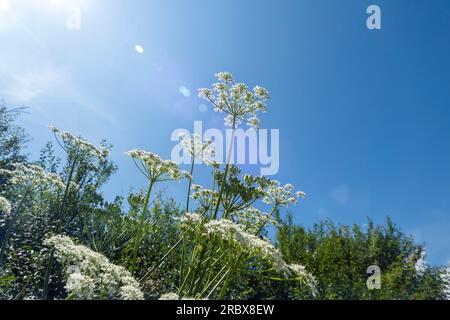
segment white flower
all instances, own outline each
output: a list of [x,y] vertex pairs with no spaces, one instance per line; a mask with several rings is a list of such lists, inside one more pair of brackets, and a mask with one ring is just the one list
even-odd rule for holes
[[[35,189],[39,187],[55,187],[58,189],[63,189],[65,186],[65,184],[58,175],[44,171],[42,167],[35,165],[26,165],[18,163],[13,164],[14,170],[0,170],[0,172],[10,175],[10,179],[9,182],[13,185],[17,185],[26,186],[32,189]],[[71,187],[77,187],[75,183],[71,183]]]
[[288,269],[300,280],[304,281],[311,289],[314,294],[317,290],[316,285],[317,287],[317,282],[314,276],[309,273],[303,265],[295,264],[290,264],[289,266],[288,264]]
[[63,131],[53,126],[49,126],[50,130],[54,133],[56,138],[61,138],[61,144],[66,151],[71,148],[75,148],[84,153],[96,156],[101,160],[105,160],[109,154],[109,150],[101,147],[98,147],[85,140],[82,139],[68,132]]
[[69,275],[66,282],[65,289],[73,296],[79,299],[93,299],[95,296],[95,281],[91,277],[85,276],[80,273],[75,272]]
[[140,171],[150,180],[156,182],[175,180],[179,180],[184,177],[192,178],[184,172],[180,170],[178,167],[173,161],[169,160],[163,160],[157,155],[153,153],[141,150],[136,149],[125,153],[127,155],[132,158],[134,162]]
[[186,213],[180,218],[179,218],[181,225],[182,230],[197,232],[202,226],[204,217],[196,213]]
[[198,185],[192,185],[192,198],[197,201],[198,201],[200,205],[204,208],[208,208],[215,203],[218,198],[218,193],[213,191],[209,189],[203,188],[202,186]]
[[55,248],[55,257],[66,269],[66,274],[74,267],[76,267],[76,272],[67,275],[66,289],[73,298],[78,299],[124,299],[143,300],[143,294],[139,288],[139,284],[125,268],[111,264],[106,257],[99,253],[95,252],[84,246],[74,244],[70,238],[63,236],[54,236],[45,240],[43,244]]
[[216,74],[215,73],[215,77],[222,81],[226,83],[231,82],[233,82],[233,76],[228,72],[221,72]]
[[244,225],[247,231],[253,231],[255,232],[260,231],[260,228],[268,223],[275,224],[277,223],[269,214],[261,212],[260,210],[253,207],[249,207],[245,209],[237,211],[232,213],[231,216],[238,224]]
[[256,257],[260,257],[273,264],[276,270],[280,272],[288,270],[287,265],[284,261],[280,252],[267,240],[245,231],[243,226],[235,223],[227,219],[221,219],[219,220],[213,220],[206,224],[205,227],[206,233],[212,236],[219,236],[225,241],[232,240],[234,244],[240,247],[240,249],[248,254]]
[[450,263],[449,265],[441,275],[442,280],[443,279],[445,287],[446,299],[449,300],[450,300]]
[[249,90],[245,84],[235,82],[233,76],[227,72],[222,72],[215,75],[219,82],[212,85],[212,89],[203,88],[199,90],[199,97],[208,101],[212,104],[216,112],[223,112],[227,114],[225,118],[225,125],[237,127],[242,121],[252,127],[259,127],[260,122],[257,116],[258,112],[266,112],[267,108],[264,102],[270,99],[268,91],[262,87],[256,86],[253,90]]
[[184,134],[179,137],[184,148],[185,152],[189,153],[194,159],[198,159],[205,162],[209,161],[210,158],[214,156],[215,149],[211,147],[212,141],[208,140],[203,142],[199,134],[192,134],[190,137]]
[[141,290],[140,289],[133,285],[125,285],[120,288],[119,293],[119,297],[123,300],[143,300],[143,294]]
[[300,191],[293,194],[294,186],[291,184],[287,184],[282,187],[278,181],[272,181],[272,183],[267,187],[265,191],[265,195],[262,201],[268,204],[273,204],[279,206],[287,206],[290,204],[296,204],[298,199],[307,196],[304,192]]
[[247,120],[247,124],[251,127],[256,128],[254,129],[258,129],[260,125],[260,121],[259,118],[255,117],[251,117]]
[[425,249],[421,251],[419,259],[416,262],[414,267],[416,271],[420,274],[422,274],[426,271],[427,267],[426,257],[427,255]]
[[5,198],[1,196],[0,197],[0,212],[2,212],[7,216],[9,216],[11,212],[11,205],[9,201]]
[[168,294],[164,294],[158,299],[161,300],[180,300],[180,298],[177,294],[173,293],[166,293]]

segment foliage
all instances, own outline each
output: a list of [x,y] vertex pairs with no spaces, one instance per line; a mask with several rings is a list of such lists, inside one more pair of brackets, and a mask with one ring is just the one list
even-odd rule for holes
[[[442,279],[443,269],[439,267],[423,266],[424,250],[423,246],[414,243],[413,238],[407,236],[388,218],[385,225],[376,225],[369,219],[366,230],[357,225],[349,226],[338,226],[328,220],[323,221],[308,229],[294,224],[291,213],[280,224],[277,231],[277,243],[286,260],[292,262],[301,261],[317,279],[317,298],[322,299],[444,299],[445,283]],[[367,286],[367,280],[370,275],[367,272],[368,266],[377,265],[381,271],[381,290],[369,290]]]
[[[27,159],[23,152],[26,144],[29,140],[23,129],[13,123],[23,109],[8,109],[3,101],[0,99],[0,168],[7,169],[11,169],[11,163],[22,163]],[[3,191],[3,187],[7,181],[4,175],[0,174],[0,192]]]

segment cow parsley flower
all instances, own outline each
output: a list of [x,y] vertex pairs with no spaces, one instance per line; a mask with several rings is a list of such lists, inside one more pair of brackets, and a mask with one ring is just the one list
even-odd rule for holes
[[7,216],[9,216],[11,213],[11,205],[9,201],[5,198],[1,196],[0,197],[0,212],[2,212]]
[[179,169],[177,165],[173,161],[169,160],[163,160],[157,155],[153,153],[141,150],[136,149],[125,153],[134,160],[133,161],[140,171],[150,180],[156,182],[168,181],[175,180],[179,180],[183,178],[183,177],[192,178],[188,173]]
[[209,189],[203,187],[199,185],[195,184],[196,185],[192,185],[192,198],[197,201],[198,201],[201,207],[204,208],[210,208],[210,206],[214,204],[218,199],[218,193]]
[[241,225],[245,226],[246,231],[252,232],[256,232],[260,230],[261,226],[264,226],[269,223],[275,225],[277,223],[270,214],[265,213],[260,211],[260,210],[250,206],[242,210],[237,211],[232,213],[230,217],[236,222]]
[[45,240],[44,244],[55,249],[55,258],[66,268],[66,273],[75,267],[76,271],[67,275],[66,288],[70,296],[76,299],[122,299],[143,300],[143,293],[139,288],[139,284],[125,268],[112,264],[105,256],[81,245],[77,245],[69,238],[64,236],[58,235]]
[[215,151],[211,145],[212,141],[210,140],[203,142],[199,134],[193,134],[189,137],[188,135],[183,134],[179,137],[184,148],[185,152],[189,153],[195,160],[200,160],[205,162],[209,161],[210,158],[214,156]]
[[161,295],[162,296],[158,299],[161,300],[180,300],[180,298],[178,294],[174,293],[168,293]]
[[446,299],[449,300],[450,300],[450,263],[449,265],[441,275],[442,280],[443,280],[445,285],[445,289]]
[[317,282],[314,276],[309,273],[303,265],[297,264],[289,264],[287,266],[290,272],[294,274],[294,276],[300,280],[301,280],[309,286],[313,293],[315,293],[317,289]]
[[[27,186],[33,189],[44,186],[52,186],[61,189],[65,187],[64,183],[59,176],[53,173],[47,172],[41,167],[37,165],[26,165],[18,163],[13,164],[13,170],[0,170],[0,172],[6,174],[10,176],[9,182],[13,185]],[[74,184],[72,184],[73,187],[78,187]]]
[[65,288],[72,296],[78,299],[85,299],[87,300],[95,298],[95,289],[96,285],[94,279],[88,276],[85,276],[78,272],[74,272],[68,276],[66,283]]
[[199,214],[195,213],[184,213],[179,219],[181,226],[182,229],[187,231],[196,232],[200,230],[202,226],[204,219],[204,217]]
[[96,146],[91,143],[76,136],[68,132],[63,131],[59,129],[54,126],[49,126],[50,129],[54,134],[56,138],[62,147],[67,151],[74,147],[78,150],[82,153],[93,155],[97,157],[101,160],[105,160],[109,154],[109,150],[105,148]]
[[286,272],[287,268],[287,265],[284,261],[281,254],[268,240],[245,231],[245,229],[242,225],[234,223],[233,221],[226,219],[221,219],[219,220],[213,220],[205,224],[206,233],[211,236],[217,236],[226,241],[232,240],[235,245],[239,246],[239,248],[248,254],[256,257],[260,257],[273,264],[275,269],[280,272]]
[[290,184],[287,184],[283,186],[277,181],[272,181],[272,183],[266,188],[265,193],[263,200],[266,204],[272,204],[276,206],[288,206],[291,204],[295,205],[300,198],[303,198],[307,195],[301,191],[293,193],[294,186]]
[[257,116],[258,112],[267,112],[267,107],[264,103],[271,98],[267,90],[259,86],[255,86],[252,91],[244,83],[236,83],[232,75],[227,72],[222,72],[215,75],[219,82],[212,85],[212,89],[204,88],[199,89],[199,97],[208,101],[213,105],[216,112],[222,112],[226,114],[225,121],[225,125],[237,127],[241,122],[245,122],[248,126],[258,127],[260,123]]

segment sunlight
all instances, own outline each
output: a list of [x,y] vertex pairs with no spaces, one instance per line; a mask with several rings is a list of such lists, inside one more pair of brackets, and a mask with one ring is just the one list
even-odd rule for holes
[[9,0],[0,0],[0,12],[9,11],[10,7],[9,9]]

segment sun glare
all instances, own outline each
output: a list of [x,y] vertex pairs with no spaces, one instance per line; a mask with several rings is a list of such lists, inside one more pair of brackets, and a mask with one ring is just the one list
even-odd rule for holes
[[9,10],[9,0],[0,0],[0,12]]

